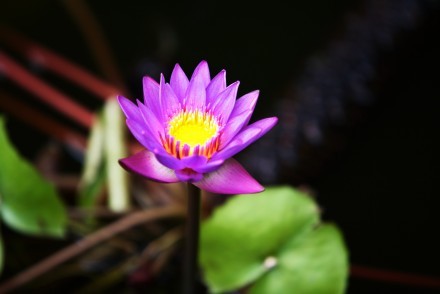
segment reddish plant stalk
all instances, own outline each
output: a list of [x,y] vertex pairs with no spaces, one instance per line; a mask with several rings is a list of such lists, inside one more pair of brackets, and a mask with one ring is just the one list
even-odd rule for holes
[[86,144],[86,138],[82,135],[70,129],[66,126],[45,115],[41,114],[35,109],[20,102],[13,97],[3,92],[0,92],[0,108],[1,108],[11,114],[28,124],[36,128],[42,132],[76,149],[84,151]]
[[67,96],[51,87],[41,80],[33,75],[10,58],[7,55],[0,51],[0,71],[20,86],[38,97],[46,103],[72,119],[86,128],[90,128],[94,119],[93,113],[77,104]]
[[121,91],[91,74],[87,71],[73,63],[42,46],[20,35],[5,28],[0,28],[0,38],[3,39],[8,46],[22,54],[32,62],[37,64],[73,82],[94,94],[104,100],[114,96]]

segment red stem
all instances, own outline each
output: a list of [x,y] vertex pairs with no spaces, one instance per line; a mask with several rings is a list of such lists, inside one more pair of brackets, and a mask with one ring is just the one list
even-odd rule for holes
[[94,76],[82,68],[49,50],[35,43],[16,33],[4,28],[0,28],[0,36],[8,46],[26,56],[31,61],[48,69],[86,89],[104,100],[114,96],[119,93],[122,93],[119,90]]
[[38,112],[34,109],[20,102],[13,97],[3,92],[0,92],[0,107],[23,121],[45,133],[70,146],[81,151],[84,151],[86,144],[86,138],[80,134],[74,131],[45,115]]

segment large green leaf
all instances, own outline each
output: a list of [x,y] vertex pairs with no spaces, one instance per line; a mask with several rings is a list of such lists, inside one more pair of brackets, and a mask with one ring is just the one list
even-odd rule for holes
[[0,216],[3,221],[12,228],[18,231],[29,234],[59,237],[64,234],[67,219],[64,207],[58,196],[54,187],[39,175],[32,165],[25,161],[15,150],[11,144],[7,136],[4,121],[0,116],[0,195],[1,199]]
[[266,188],[266,191],[257,195],[238,195],[233,197],[223,206],[217,209],[211,218],[205,221],[201,228],[200,261],[204,271],[204,278],[212,292],[221,292],[233,290],[251,283],[270,270],[265,261],[268,257],[276,255],[290,240],[301,237],[311,231],[319,219],[318,208],[312,199],[306,195],[289,187],[283,187]]
[[339,293],[344,293],[346,284],[346,280],[348,273],[348,265],[347,254],[341,234],[337,228],[333,225],[328,224],[319,226],[319,227],[299,240],[292,239],[291,242],[281,249],[277,256],[277,265],[269,272],[255,283],[251,289],[250,293],[255,294],[278,293],[295,293],[299,294],[314,293],[330,294]]

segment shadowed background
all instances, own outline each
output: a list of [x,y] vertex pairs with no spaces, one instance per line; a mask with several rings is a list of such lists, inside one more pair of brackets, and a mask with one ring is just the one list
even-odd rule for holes
[[[289,184],[310,189],[322,208],[323,218],[339,225],[344,233],[353,264],[439,277],[438,205],[439,149],[437,112],[440,89],[438,81],[440,16],[439,5],[434,1],[304,1],[245,5],[237,3],[213,2],[172,3],[164,1],[89,1],[88,6],[104,35],[109,51],[119,70],[120,78],[109,72],[102,72],[72,9],[72,1],[21,1],[2,1],[0,12],[1,24],[6,25],[106,79],[121,79],[132,97],[142,97],[141,79],[145,74],[157,79],[162,71],[168,77],[176,61],[188,73],[203,59],[208,60],[212,75],[226,68],[228,84],[240,79],[239,95],[259,88],[260,98],[253,118],[276,115],[281,119],[278,126],[265,137],[237,157],[264,184]],[[33,158],[49,139],[11,115],[8,126],[12,140],[26,157]],[[354,276],[349,280],[348,293],[435,293],[430,287],[408,286]],[[34,65],[33,71],[66,91],[82,104],[97,110],[101,104],[88,94]],[[86,134],[85,130],[38,102],[31,96],[0,77],[0,86],[15,92],[27,102]],[[79,163],[74,160],[65,163],[72,170],[79,169]]]

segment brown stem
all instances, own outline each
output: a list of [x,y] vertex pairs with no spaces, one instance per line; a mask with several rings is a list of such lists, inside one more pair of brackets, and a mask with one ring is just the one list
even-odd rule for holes
[[107,240],[113,236],[134,226],[150,221],[168,217],[184,215],[184,210],[179,206],[171,206],[169,207],[161,207],[144,211],[134,212],[119,220],[93,233],[79,241],[65,248],[50,256],[42,261],[18,274],[0,285],[0,293],[6,293],[20,287],[41,275],[53,269],[61,264],[103,241]]

